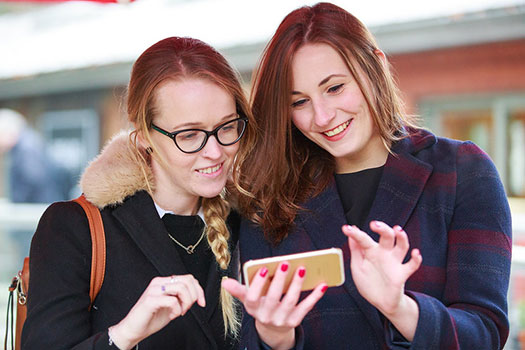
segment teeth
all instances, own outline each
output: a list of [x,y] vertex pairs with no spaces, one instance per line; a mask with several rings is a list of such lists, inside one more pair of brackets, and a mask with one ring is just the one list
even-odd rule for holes
[[219,170],[221,166],[221,164],[220,164],[213,167],[212,167],[204,169],[200,169],[198,170],[200,173],[207,174],[213,173]]
[[329,137],[334,136],[340,133],[346,129],[350,123],[350,121],[348,121],[333,129],[332,130],[322,133]]

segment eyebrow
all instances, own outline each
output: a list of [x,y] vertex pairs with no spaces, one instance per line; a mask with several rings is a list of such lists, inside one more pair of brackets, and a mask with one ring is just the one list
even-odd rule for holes
[[[346,77],[346,75],[342,74],[332,74],[321,80],[321,81],[318,85],[318,87],[320,87],[330,81],[332,78],[337,77]],[[302,93],[297,91],[292,91],[292,95],[297,95]]]
[[[190,123],[186,123],[179,125],[171,130],[189,129],[188,128],[194,129],[192,128],[198,128],[201,124],[197,122],[188,122]],[[227,120],[228,119],[236,115],[237,113],[236,111],[225,116],[220,119],[219,123],[214,126],[215,127],[221,124]]]

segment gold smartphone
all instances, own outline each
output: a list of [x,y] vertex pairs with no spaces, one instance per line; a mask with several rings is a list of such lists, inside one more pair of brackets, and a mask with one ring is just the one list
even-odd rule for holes
[[319,250],[287,255],[277,256],[266,258],[247,261],[243,267],[244,282],[248,286],[259,269],[264,266],[268,269],[269,276],[261,294],[265,295],[275,272],[279,264],[284,261],[288,261],[289,265],[289,269],[286,278],[283,293],[286,293],[295,273],[296,269],[301,266],[305,267],[306,271],[301,291],[314,289],[318,285],[323,282],[330,286],[338,286],[344,283],[345,277],[342,252],[340,248],[328,248],[330,249]]

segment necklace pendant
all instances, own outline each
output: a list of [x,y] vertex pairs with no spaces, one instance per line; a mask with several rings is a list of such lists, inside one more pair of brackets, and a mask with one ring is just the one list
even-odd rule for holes
[[187,253],[189,254],[193,254],[195,249],[195,246],[191,245],[189,245],[186,249]]

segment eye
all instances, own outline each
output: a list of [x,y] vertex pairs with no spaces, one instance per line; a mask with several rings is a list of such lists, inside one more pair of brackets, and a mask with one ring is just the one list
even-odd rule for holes
[[198,136],[198,132],[193,131],[191,132],[186,132],[179,134],[179,138],[183,139],[184,140],[190,140],[194,139]]
[[292,103],[291,106],[293,108],[299,107],[303,105],[307,102],[307,99],[301,99],[299,100],[298,100]]
[[230,131],[235,129],[236,128],[234,124],[233,126],[234,123],[229,123],[221,127],[221,130],[224,131]]
[[342,82],[341,84],[339,84],[332,86],[329,88],[328,87],[328,92],[331,93],[336,93],[341,91],[344,85]]

